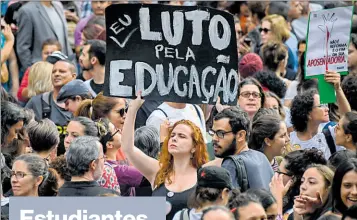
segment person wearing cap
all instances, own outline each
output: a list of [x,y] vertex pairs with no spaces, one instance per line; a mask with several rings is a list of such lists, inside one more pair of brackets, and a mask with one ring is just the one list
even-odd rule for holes
[[[46,61],[52,64],[54,64],[58,59],[57,60],[51,59],[52,60],[47,60],[47,59],[50,55],[56,51],[58,51],[58,52],[63,48],[57,39],[50,38],[43,42],[41,56],[42,54],[42,61]],[[22,79],[21,82],[19,89],[17,93],[17,98],[22,102],[27,102],[28,100],[27,96],[28,92],[27,88],[29,83],[29,75],[31,66],[26,69],[26,70]],[[63,54],[64,58],[65,60],[65,54],[64,56]]]
[[82,52],[79,58],[79,63],[83,71],[88,71],[92,77],[92,79],[86,80],[85,83],[86,86],[89,90],[94,98],[101,92],[102,92],[104,87],[105,71],[106,47],[105,41],[99,40],[88,40],[84,45]]
[[83,100],[87,99],[91,99],[92,97],[88,88],[84,85],[83,81],[77,79],[68,83],[62,87],[58,95],[57,99],[57,103],[64,103],[65,105],[65,109],[70,112],[73,113],[77,110]]
[[256,72],[264,70],[263,69],[263,64],[262,60],[259,55],[258,55],[254,53],[249,53],[245,55],[244,55],[240,61],[239,64],[238,68],[239,70],[240,76],[244,79],[248,77],[253,76]]
[[213,206],[225,206],[228,202],[230,190],[234,189],[233,188],[230,175],[226,169],[220,167],[212,166],[208,166],[202,168],[198,170],[197,175],[197,185],[194,194],[194,201],[192,201],[193,207],[192,209],[184,209],[176,213],[173,220],[177,220],[184,219],[197,220],[201,219],[203,213],[202,211],[207,208]]
[[73,63],[68,60],[59,60],[54,64],[52,72],[52,78],[53,90],[33,97],[28,102],[25,107],[33,110],[35,114],[35,119],[38,121],[42,119],[47,118],[54,122],[59,130],[61,139],[60,144],[58,147],[58,154],[64,153],[64,146],[63,144],[64,136],[66,133],[66,127],[69,121],[73,116],[71,112],[67,111],[64,103],[57,103],[57,98],[62,87],[68,83],[76,78],[76,69]]

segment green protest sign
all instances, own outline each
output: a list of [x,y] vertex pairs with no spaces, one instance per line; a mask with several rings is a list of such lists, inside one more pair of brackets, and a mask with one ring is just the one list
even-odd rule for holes
[[348,49],[350,40],[351,24],[353,13],[353,6],[348,6],[322,10],[313,12],[310,13],[309,17],[305,58],[305,78],[307,79],[316,78],[318,81],[318,85],[321,103],[334,103],[336,99],[335,91],[332,85],[324,81],[324,75],[327,70],[337,72],[343,75],[348,75]]

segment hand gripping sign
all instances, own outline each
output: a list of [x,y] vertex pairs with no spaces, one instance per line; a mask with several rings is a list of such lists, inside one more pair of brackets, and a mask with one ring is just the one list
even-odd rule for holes
[[331,84],[324,81],[324,75],[326,71],[332,71],[340,73],[342,75],[348,74],[348,50],[350,38],[351,25],[351,21],[353,13],[353,6],[341,7],[311,12],[309,16],[309,20],[306,51],[305,58],[305,78],[317,78],[321,103],[334,103],[336,100],[335,90]]
[[107,44],[105,85],[104,94],[110,96],[134,98],[138,91],[142,91],[143,99],[191,103],[215,103],[219,95],[223,104],[235,105],[237,101],[237,91],[239,80],[237,68],[238,64],[236,41],[233,16],[229,13],[209,8],[192,6],[147,5],[143,4],[110,5],[106,10]]
[[327,70],[339,72],[348,72],[348,66],[347,62],[348,54],[348,49],[350,37],[351,25],[351,21],[353,13],[353,6],[348,7],[341,7],[317,11],[310,13],[308,31],[307,39],[306,60],[305,66],[306,68],[306,76],[309,77],[324,74]]

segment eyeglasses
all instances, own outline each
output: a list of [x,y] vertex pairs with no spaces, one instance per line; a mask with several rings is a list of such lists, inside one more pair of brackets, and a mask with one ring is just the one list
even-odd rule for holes
[[249,98],[251,96],[254,98],[261,98],[261,94],[257,92],[247,92],[249,91],[240,93],[240,97],[241,96],[245,98]]
[[115,111],[120,114],[121,117],[123,117],[126,112],[127,114],[128,108],[128,107],[123,108]]
[[259,32],[261,33],[262,32],[267,33],[271,30],[270,29],[264,28],[259,28]]
[[315,108],[328,108],[328,104],[321,104],[317,106],[312,106]]
[[227,134],[232,132],[234,131],[223,131],[221,130],[215,131],[211,129],[210,129],[208,133],[209,133],[209,135],[213,137],[215,134],[216,134],[218,138],[223,139],[226,133]]
[[31,174],[26,173],[19,171],[20,172],[12,171],[11,170],[11,174],[10,177],[14,176],[14,174],[17,179],[21,179],[28,175],[33,175]]
[[99,160],[104,159],[104,160],[108,158],[106,157],[108,156],[104,155],[103,156],[98,158],[97,160]]
[[284,175],[291,177],[294,176],[288,173],[282,172],[279,170],[274,172],[276,172],[276,173]]

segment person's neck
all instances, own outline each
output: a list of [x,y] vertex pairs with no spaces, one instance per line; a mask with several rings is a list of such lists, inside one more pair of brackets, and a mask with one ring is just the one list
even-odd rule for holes
[[53,91],[52,92],[52,96],[53,100],[57,106],[62,107],[60,108],[65,108],[65,104],[63,103],[57,103],[57,99],[59,92],[62,87],[58,88],[59,87],[54,87]]
[[357,146],[352,143],[346,143],[344,146],[346,149],[354,152],[357,152]]
[[302,141],[306,141],[309,140],[315,136],[318,132],[319,123],[309,122],[308,122],[306,131],[302,132],[297,132],[297,134],[298,138]]
[[349,68],[349,74],[352,75],[357,76],[357,64],[356,67]]
[[235,153],[235,155],[237,155],[244,151],[248,151],[249,150],[248,146],[246,142],[242,143],[237,142],[236,145],[237,145],[236,149],[237,149]]
[[52,1],[41,1],[41,4],[45,6],[50,7],[52,6]]
[[173,108],[178,109],[184,109],[186,107],[186,103],[180,103],[170,102],[166,102],[166,104]]
[[174,161],[173,168],[175,177],[176,176],[186,175],[189,170],[196,169],[192,166],[191,162],[191,158],[186,156],[178,157],[179,156],[175,157],[174,156],[173,163]]
[[37,153],[40,157],[46,159],[44,158],[48,158],[49,154],[50,156],[51,151],[43,151],[41,152],[36,152],[36,155]]
[[106,156],[107,156],[107,160],[111,160],[116,161],[116,154],[118,150],[119,149],[107,149]]
[[100,65],[95,65],[97,66],[94,66],[92,71],[90,72],[92,72],[93,80],[95,84],[102,84],[104,83],[105,75],[105,67]]
[[82,78],[83,76],[84,80],[88,80],[93,78],[93,76],[92,72],[88,71],[83,71],[82,74]]
[[196,213],[201,212],[206,208],[216,205],[218,205],[216,201],[212,202],[207,202],[203,203],[200,207],[195,209]]
[[24,196],[29,197],[38,197],[39,196],[38,193],[38,189],[34,190],[28,194]]
[[82,176],[72,176],[71,181],[72,182],[88,182],[95,181],[92,174],[91,176],[88,171],[87,173]]
[[274,160],[274,155],[270,154],[272,153],[268,151],[267,148],[267,146],[264,151],[264,153],[267,158],[269,162],[272,162],[273,158]]

